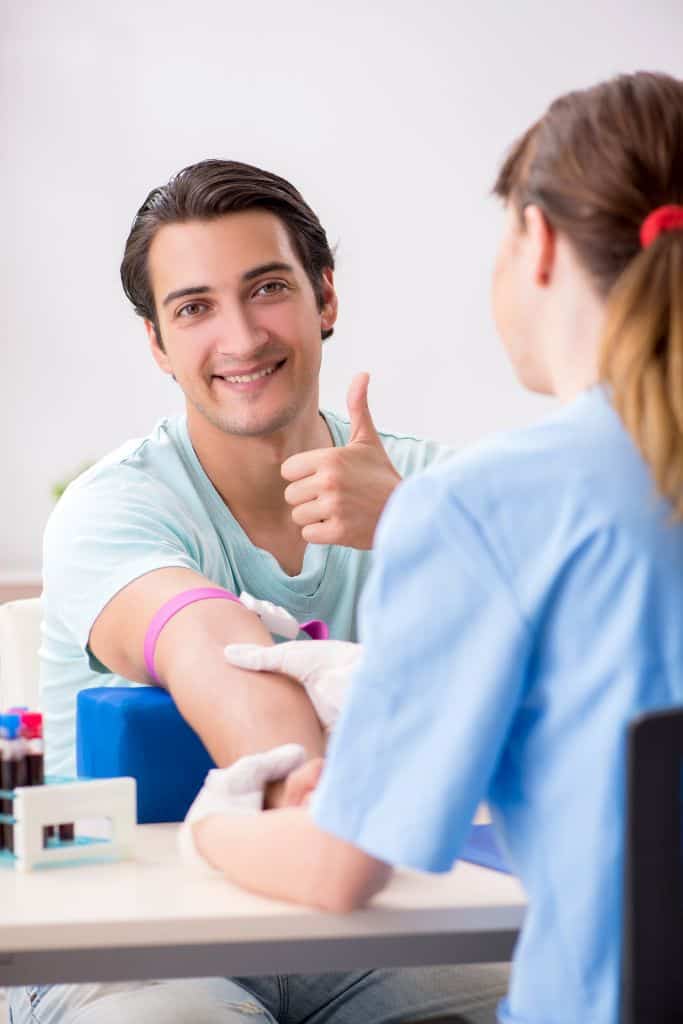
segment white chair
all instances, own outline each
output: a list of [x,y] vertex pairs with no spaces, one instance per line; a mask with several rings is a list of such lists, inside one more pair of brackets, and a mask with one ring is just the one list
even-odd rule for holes
[[8,602],[0,605],[0,711],[12,706],[27,706],[33,709],[39,708],[39,665],[38,652],[40,641],[41,606],[39,597]]
[[[35,710],[39,707],[39,666],[38,651],[40,640],[41,607],[39,597],[8,602],[0,605],[0,712],[12,706],[28,706]],[[5,990],[0,988],[0,1019],[6,1019],[6,1007]]]

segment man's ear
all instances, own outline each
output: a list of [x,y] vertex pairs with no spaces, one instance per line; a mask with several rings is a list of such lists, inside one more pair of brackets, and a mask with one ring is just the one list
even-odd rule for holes
[[328,331],[333,328],[337,318],[338,310],[338,300],[334,285],[334,274],[332,268],[325,268],[322,273],[321,277],[322,283],[322,307],[320,312],[321,322],[321,331]]
[[541,287],[545,287],[551,282],[556,260],[556,233],[543,211],[537,205],[531,204],[524,208],[523,214],[525,231],[530,256],[534,282]]
[[155,325],[152,321],[145,319],[144,324],[147,334],[152,354],[155,361],[163,372],[172,376],[173,374],[171,366],[166,353],[161,344]]

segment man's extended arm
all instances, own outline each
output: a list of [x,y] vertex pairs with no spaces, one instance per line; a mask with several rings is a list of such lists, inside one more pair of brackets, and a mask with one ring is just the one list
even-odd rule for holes
[[[194,840],[202,856],[223,873],[228,880],[260,894],[316,907],[333,912],[347,912],[361,906],[389,882],[393,868],[357,847],[318,828],[306,808],[286,808],[248,818],[211,815],[194,825]],[[273,870],[272,850],[277,850],[277,871]]]
[[[312,758],[324,752],[323,730],[308,696],[299,684],[276,673],[252,673],[227,664],[223,654],[224,645],[231,642],[273,643],[271,637],[256,615],[239,604],[224,600],[204,600],[186,606],[169,620],[159,636],[155,657],[155,670],[184,717],[198,734],[219,766],[226,766],[243,755],[289,742],[300,743]],[[126,586],[105,606],[92,627],[88,645],[98,659],[111,671],[135,682],[151,683],[143,659],[144,638],[151,619],[163,603],[184,590],[211,585],[207,579],[187,568],[164,568],[143,575]]]

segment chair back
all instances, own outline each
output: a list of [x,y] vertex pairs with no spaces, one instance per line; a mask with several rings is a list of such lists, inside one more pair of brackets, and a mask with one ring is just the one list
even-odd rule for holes
[[13,706],[28,706],[33,709],[39,708],[39,664],[38,653],[40,642],[41,605],[39,597],[8,602],[0,605],[0,710]]
[[627,804],[622,987],[622,1024],[642,1024],[646,1022],[673,1024],[683,1022],[683,707],[641,715],[629,728],[627,748]]

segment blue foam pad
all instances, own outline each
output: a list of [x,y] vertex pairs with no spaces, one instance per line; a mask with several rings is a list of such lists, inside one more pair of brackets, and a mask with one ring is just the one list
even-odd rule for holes
[[77,700],[77,770],[79,775],[94,778],[133,776],[137,784],[138,821],[142,823],[179,821],[183,819],[208,770],[216,766],[197,735],[181,716],[169,694],[157,687],[99,687],[80,691]]
[[482,825],[473,825],[469,835],[459,859],[463,860],[507,874],[513,874],[498,843],[493,826],[489,824]]

